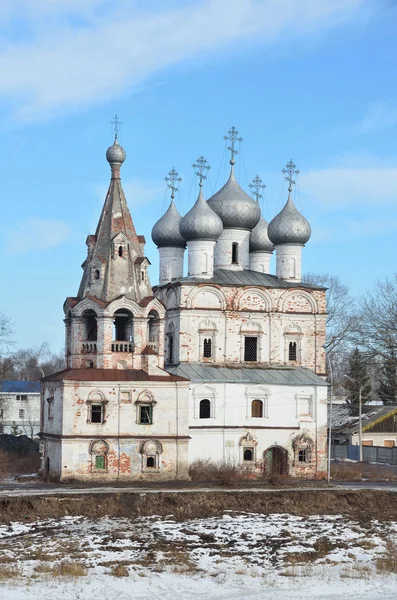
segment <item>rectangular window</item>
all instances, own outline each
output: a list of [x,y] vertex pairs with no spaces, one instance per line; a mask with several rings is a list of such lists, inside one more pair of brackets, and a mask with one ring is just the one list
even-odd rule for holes
[[257,346],[258,338],[256,337],[245,337],[244,340],[244,361],[251,362],[256,362],[257,360]]
[[394,447],[395,445],[395,441],[393,440],[384,440],[384,447]]
[[362,445],[365,446],[373,446],[373,440],[363,440]]
[[91,407],[91,423],[103,423],[103,412],[104,412],[102,404],[92,404]]
[[288,355],[289,361],[296,361],[297,359],[297,343],[295,342],[290,342],[289,344]]
[[298,461],[300,462],[309,463],[310,461],[310,449],[306,448],[306,449],[299,450],[298,457]]
[[17,395],[16,397],[17,401],[27,402],[28,398],[27,395]]
[[238,264],[238,243],[233,243],[232,246],[232,264]]
[[139,423],[142,424],[152,424],[153,422],[153,409],[152,405],[140,405],[139,408]]
[[203,344],[203,357],[206,358],[211,358],[212,354],[212,340],[209,338],[205,338]]
[[101,455],[97,456],[95,456],[95,469],[98,470],[104,470],[105,468],[105,456]]
[[20,419],[24,419],[25,413],[24,409],[20,409],[18,412],[19,417]]

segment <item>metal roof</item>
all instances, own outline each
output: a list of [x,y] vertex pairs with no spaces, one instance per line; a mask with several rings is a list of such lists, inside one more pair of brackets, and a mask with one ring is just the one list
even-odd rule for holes
[[14,393],[18,394],[21,393],[25,394],[34,393],[40,393],[40,381],[30,381],[8,380],[0,380],[0,393]]
[[92,382],[107,381],[157,381],[167,383],[177,381],[183,381],[184,379],[176,374],[169,376],[167,372],[162,375],[150,375],[146,372],[142,370],[125,369],[100,369],[89,368],[85,369],[66,369],[43,378],[43,381],[63,381],[67,380],[76,381],[94,381]]
[[208,365],[200,363],[181,363],[176,366],[167,366],[166,370],[171,373],[190,380],[194,382],[213,382],[236,383],[255,383],[279,385],[306,385],[327,386],[326,381],[309,369],[302,367],[257,367],[253,368],[246,366],[222,366]]
[[[356,433],[359,429],[359,417],[358,406],[346,404],[341,405],[332,405],[332,429],[333,433]],[[362,425],[364,429],[369,425],[384,416],[397,410],[397,405],[362,405]]]
[[318,286],[302,282],[296,283],[280,280],[276,276],[249,270],[236,271],[228,269],[215,269],[213,277],[209,278],[189,277],[185,277],[173,282],[174,284],[195,285],[198,283],[217,284],[224,286],[257,286],[271,288],[286,288],[319,289],[324,290],[328,288],[322,286]]

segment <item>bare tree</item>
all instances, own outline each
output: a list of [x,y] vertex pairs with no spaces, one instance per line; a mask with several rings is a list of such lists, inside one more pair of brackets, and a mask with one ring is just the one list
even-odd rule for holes
[[6,378],[7,373],[10,369],[10,363],[7,357],[8,357],[14,345],[13,337],[14,329],[13,324],[10,318],[0,311],[0,379]]

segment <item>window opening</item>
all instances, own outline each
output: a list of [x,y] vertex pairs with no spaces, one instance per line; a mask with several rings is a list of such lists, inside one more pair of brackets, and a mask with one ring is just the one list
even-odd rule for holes
[[245,448],[244,450],[243,457],[244,461],[253,461],[253,449],[251,448]]
[[238,243],[233,243],[232,246],[232,264],[238,264]]
[[173,344],[174,338],[173,340],[173,335],[169,335],[168,342],[168,361],[169,363],[173,363],[174,359],[173,354]]
[[28,397],[26,396],[28,395],[17,395],[16,400],[17,398],[17,401],[27,402]]
[[199,410],[199,417],[200,419],[204,419],[211,418],[211,403],[209,399],[204,399],[200,401]]
[[20,409],[18,413],[19,414],[19,418],[22,419],[24,418],[25,413],[24,409]]
[[118,253],[119,257],[122,257],[123,255],[123,247],[121,246],[119,246]]
[[310,449],[308,448],[300,450],[299,449],[298,456],[298,461],[307,463],[310,462]]
[[212,354],[212,341],[210,338],[206,338],[205,340],[204,338],[203,349],[203,357],[206,358],[211,358]]
[[115,312],[114,318],[114,341],[123,341],[132,342],[133,338],[133,317],[131,312],[124,309],[120,309]]
[[96,313],[92,310],[88,310],[83,315],[85,327],[85,339],[88,341],[97,341],[97,318]]
[[244,340],[244,361],[251,362],[256,362],[257,360],[257,344],[258,338],[256,337],[245,337]]
[[95,280],[99,280],[100,278],[100,272],[97,268],[94,272],[94,278]]
[[105,456],[104,456],[99,455],[95,456],[95,469],[98,470],[105,470]]
[[296,361],[297,359],[297,343],[295,342],[290,342],[289,345],[289,361]]
[[263,416],[263,402],[260,400],[253,400],[251,406],[251,416],[255,418],[262,418]]
[[143,270],[141,273],[141,278],[143,282],[145,278],[145,273]]
[[103,405],[101,404],[92,404],[91,407],[91,423],[103,423]]
[[140,405],[139,408],[139,423],[142,424],[152,424],[153,422],[153,409],[152,405]]
[[155,457],[151,456],[148,456],[146,460],[146,467],[149,468],[155,468]]

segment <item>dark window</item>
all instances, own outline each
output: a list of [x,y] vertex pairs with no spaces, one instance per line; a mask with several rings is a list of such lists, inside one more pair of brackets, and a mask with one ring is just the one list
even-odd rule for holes
[[17,395],[17,401],[27,402],[28,398],[27,395]]
[[232,263],[234,264],[238,264],[238,243],[233,243],[232,246]]
[[310,462],[310,449],[306,448],[308,449],[299,450],[298,457],[298,461],[307,463]]
[[244,340],[245,345],[244,350],[244,361],[252,362],[256,362],[257,360],[257,344],[258,338],[256,337],[245,337],[245,342]]
[[169,363],[173,363],[174,358],[173,355],[173,344],[174,338],[173,340],[173,335],[169,335],[168,340],[168,361]]
[[99,280],[100,276],[100,272],[97,268],[94,272],[94,278],[95,280]]
[[24,409],[20,409],[18,413],[19,414],[19,418],[22,419],[24,418],[25,414],[25,413]]
[[145,273],[143,270],[141,273],[141,278],[143,282],[145,278]]
[[204,358],[211,358],[212,354],[212,341],[210,338],[206,338],[205,340],[204,338],[203,350],[203,354]]
[[91,422],[94,423],[103,423],[103,405],[101,404],[92,404],[91,407]]
[[123,255],[123,247],[121,246],[120,245],[118,251],[119,257],[122,257]]
[[253,449],[251,448],[245,448],[244,450],[243,457],[244,461],[253,461]]
[[151,456],[148,456],[146,460],[146,467],[149,468],[155,468],[155,457]]
[[211,418],[211,404],[210,400],[206,399],[204,399],[200,401],[199,410],[199,417],[200,419],[204,419]]
[[295,342],[290,342],[289,345],[289,361],[296,361],[297,359],[297,343]]
[[114,341],[123,341],[132,342],[133,336],[133,316],[131,312],[124,309],[120,309],[115,312],[114,319]]
[[84,322],[85,326],[85,339],[88,341],[97,341],[97,318],[96,313],[92,310],[87,310],[83,315]]
[[142,424],[152,424],[153,420],[153,409],[152,405],[140,405],[139,410],[139,423]]
[[263,416],[263,402],[260,400],[253,400],[251,406],[251,416],[257,418],[262,418]]
[[97,455],[99,456],[95,456],[95,469],[98,470],[104,470],[105,468],[105,456],[101,455],[103,456]]

